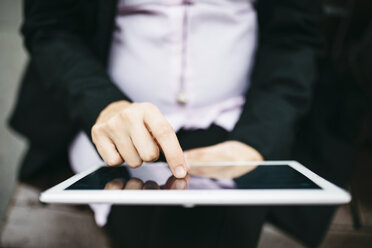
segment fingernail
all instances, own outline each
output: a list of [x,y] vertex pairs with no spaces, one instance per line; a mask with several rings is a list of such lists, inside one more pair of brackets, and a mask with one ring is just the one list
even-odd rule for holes
[[175,172],[175,176],[178,178],[182,178],[186,176],[186,171],[183,166],[178,166],[177,168],[176,166]]

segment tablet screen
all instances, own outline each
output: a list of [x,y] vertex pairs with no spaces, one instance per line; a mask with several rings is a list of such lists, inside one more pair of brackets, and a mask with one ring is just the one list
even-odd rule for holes
[[185,189],[189,190],[234,189],[317,189],[321,189],[319,186],[302,174],[288,165],[275,165],[253,166],[249,165],[229,166],[198,166],[192,167],[189,174],[186,179],[177,179],[171,175],[171,173],[167,166],[161,166],[152,164],[140,167],[136,169],[132,169],[125,166],[111,167],[104,166],[79,180],[64,190],[134,190],[170,190]]

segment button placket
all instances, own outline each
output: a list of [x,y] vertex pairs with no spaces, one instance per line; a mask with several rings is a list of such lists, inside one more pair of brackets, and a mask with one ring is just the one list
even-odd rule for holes
[[185,1],[182,2],[183,15],[182,16],[181,31],[180,36],[181,34],[181,54],[180,59],[181,57],[180,65],[181,67],[179,79],[179,91],[178,91],[176,100],[179,105],[184,106],[188,103],[188,97],[186,91],[186,82],[187,60],[187,51],[188,25],[188,6],[191,4],[190,1]]

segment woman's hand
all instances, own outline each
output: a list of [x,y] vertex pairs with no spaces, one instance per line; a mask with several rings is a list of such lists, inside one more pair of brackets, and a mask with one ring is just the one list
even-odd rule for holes
[[235,161],[263,161],[264,159],[260,153],[252,147],[248,145],[238,141],[227,141],[214,145],[206,147],[198,148],[185,151],[186,158],[188,163],[199,162],[221,162],[226,161],[230,162]]
[[92,128],[92,139],[99,153],[103,159],[108,165],[112,166],[121,164],[125,161],[130,167],[135,168],[140,166],[143,161],[150,162],[158,159],[160,149],[162,150],[172,172],[175,177],[180,178],[185,177],[189,168],[185,160],[183,152],[173,129],[157,107],[150,103],[131,103],[127,101],[117,101],[107,106],[100,114],[95,124]]

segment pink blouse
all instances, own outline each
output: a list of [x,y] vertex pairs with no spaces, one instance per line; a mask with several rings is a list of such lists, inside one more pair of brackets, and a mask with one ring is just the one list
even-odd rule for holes
[[[253,0],[119,0],[117,14],[110,55],[108,73],[115,84],[134,102],[151,102],[158,107],[175,130],[183,129],[205,129],[214,123],[229,131],[233,129],[241,113],[244,102],[244,96],[249,87],[249,78],[255,51],[257,36],[257,23]],[[77,135],[70,148],[70,161],[74,172],[80,172],[92,166],[104,164],[85,134],[82,132]],[[105,225],[110,206],[102,205],[92,204],[98,225]]]

